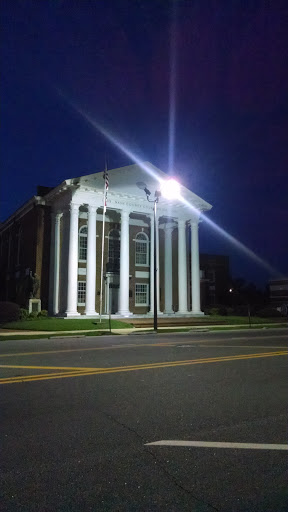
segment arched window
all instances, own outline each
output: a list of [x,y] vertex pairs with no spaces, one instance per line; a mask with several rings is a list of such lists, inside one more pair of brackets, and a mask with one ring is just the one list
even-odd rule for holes
[[87,234],[88,232],[87,225],[85,225],[81,227],[79,231],[79,261],[86,261],[87,259]]
[[143,232],[141,232],[136,235],[135,240],[135,264],[139,266],[148,266],[149,264],[149,260],[148,249],[149,245],[148,236]]
[[109,232],[108,239],[108,263],[107,270],[110,272],[115,272],[119,271],[120,267],[120,234],[119,230],[115,229],[113,229]]

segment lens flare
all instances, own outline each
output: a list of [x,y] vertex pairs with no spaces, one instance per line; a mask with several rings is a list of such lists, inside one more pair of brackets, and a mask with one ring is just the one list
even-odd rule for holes
[[197,215],[200,216],[201,214],[201,219],[205,222],[211,227],[218,233],[227,240],[235,247],[241,252],[247,256],[252,260],[271,274],[275,276],[283,275],[281,273],[244,244],[237,239],[210,219],[202,212],[198,210],[186,200],[182,197],[179,199]]
[[[282,274],[276,269],[237,239],[210,219],[202,212],[179,194],[178,199],[187,207],[192,210],[194,214],[198,219],[201,214],[201,219],[227,240],[241,252],[247,256],[260,266],[266,270],[271,274],[275,276],[281,276]],[[76,104],[69,100],[58,89],[58,92],[65,100],[72,107],[94,128],[98,131],[140,167],[161,184],[164,180],[157,175],[153,170],[140,160],[139,157],[130,150],[118,139]],[[167,180],[171,182],[176,180]]]
[[176,90],[177,62],[176,57],[177,41],[176,18],[176,3],[174,3],[173,8],[173,19],[171,24],[170,39],[170,66],[169,89],[169,116],[168,139],[168,169],[170,174],[173,173],[175,157],[174,158],[175,150],[175,135],[176,113]]
[[82,108],[77,104],[66,96],[60,89],[57,89],[57,93],[62,97],[67,104],[71,107],[88,123],[95,129],[100,133],[111,143],[121,151],[155,180],[161,183],[161,178],[148,166],[134,153],[118,138],[114,135],[98,122],[89,114]]

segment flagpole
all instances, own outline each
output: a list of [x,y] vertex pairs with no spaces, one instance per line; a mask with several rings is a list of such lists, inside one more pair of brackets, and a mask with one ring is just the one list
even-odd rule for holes
[[107,199],[107,192],[108,188],[107,183],[108,183],[107,178],[107,162],[105,162],[105,171],[103,175],[104,179],[103,210],[103,214],[102,235],[102,241],[101,262],[101,275],[100,296],[100,322],[101,324],[102,316],[103,293],[103,278],[104,256],[104,246],[105,224],[106,203]]

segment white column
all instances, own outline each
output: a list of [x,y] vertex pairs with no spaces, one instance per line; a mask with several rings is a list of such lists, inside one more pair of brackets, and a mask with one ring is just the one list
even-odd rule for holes
[[96,206],[88,205],[88,225],[87,248],[87,255],[86,278],[86,295],[85,316],[94,316],[97,314],[95,310],[96,277],[96,213],[97,209]]
[[186,221],[180,218],[178,221],[178,314],[188,314],[187,303],[187,262],[186,239]]
[[165,248],[164,261],[165,283],[165,308],[164,312],[167,314],[173,313],[172,304],[173,301],[172,292],[173,275],[172,270],[172,232],[173,226],[166,225],[164,230],[165,236]]
[[56,213],[52,211],[51,214],[51,225],[50,246],[50,251],[49,272],[49,293],[48,310],[50,316],[51,314],[52,316],[54,307],[53,306],[53,302],[54,280],[54,261],[55,239],[55,221]]
[[200,308],[200,278],[199,255],[199,247],[198,226],[198,222],[193,222],[192,220],[191,225],[191,269],[192,291],[192,314],[199,314],[204,315]]
[[50,245],[50,250],[49,271],[49,290],[48,311],[51,316],[53,313],[53,300],[54,278],[54,259],[55,237],[55,221],[56,213],[52,211],[51,214],[51,224]]
[[54,238],[55,242],[54,247],[54,277],[53,282],[54,280],[53,287],[53,314],[56,315],[59,313],[59,281],[60,259],[60,221],[63,213],[57,213],[55,216],[55,220],[54,231],[55,235]]
[[123,316],[127,316],[131,315],[129,308],[129,211],[123,210],[121,212],[121,224],[120,247],[120,279],[119,302],[119,309],[118,314]]
[[150,314],[154,313],[154,228],[155,230],[154,221],[154,215],[151,215],[150,220]]
[[70,218],[69,241],[68,270],[67,301],[67,305],[66,316],[75,316],[80,314],[77,311],[78,280],[78,228],[79,204],[70,203]]
[[60,212],[51,212],[51,231],[50,254],[49,279],[49,310],[50,314],[57,315],[59,312],[59,282],[60,260],[60,224],[61,218],[63,214]]

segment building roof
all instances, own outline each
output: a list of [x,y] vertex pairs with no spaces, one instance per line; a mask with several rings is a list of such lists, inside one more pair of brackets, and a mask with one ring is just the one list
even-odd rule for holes
[[[153,192],[160,189],[161,181],[166,180],[171,176],[169,176],[149,162],[143,162],[122,167],[108,170],[109,180],[109,192],[107,206],[109,209],[109,197],[112,199],[116,197],[123,199],[128,198],[139,203],[145,203],[146,200],[144,191],[139,189],[136,182],[144,182],[151,193],[151,198],[155,197]],[[96,191],[99,195],[103,194],[104,186],[103,175],[103,171],[90,174],[64,180],[62,183],[54,188],[48,187],[38,187],[37,195],[31,198],[19,208],[5,221],[0,226],[1,231],[6,229],[15,218],[19,218],[36,205],[34,204],[52,205],[55,199],[68,191],[85,190]],[[176,200],[172,200],[175,208],[188,211],[191,208],[200,212],[209,210],[213,207],[207,202],[180,183],[180,188],[182,201]],[[166,206],[171,205],[171,200],[166,200],[161,197],[160,208],[164,211]]]
[[[113,193],[117,190],[117,194],[143,199],[145,193],[137,187],[137,182],[144,182],[152,193],[160,188],[161,181],[166,180],[170,177],[162,171],[149,162],[143,162],[123,167],[108,170],[109,180],[109,192]],[[102,190],[104,185],[103,178],[103,171],[68,180],[65,181],[74,184],[91,187]],[[195,208],[201,211],[205,211],[209,210],[213,207],[207,202],[188,189],[188,188],[181,184],[179,179],[181,191],[181,197]]]

